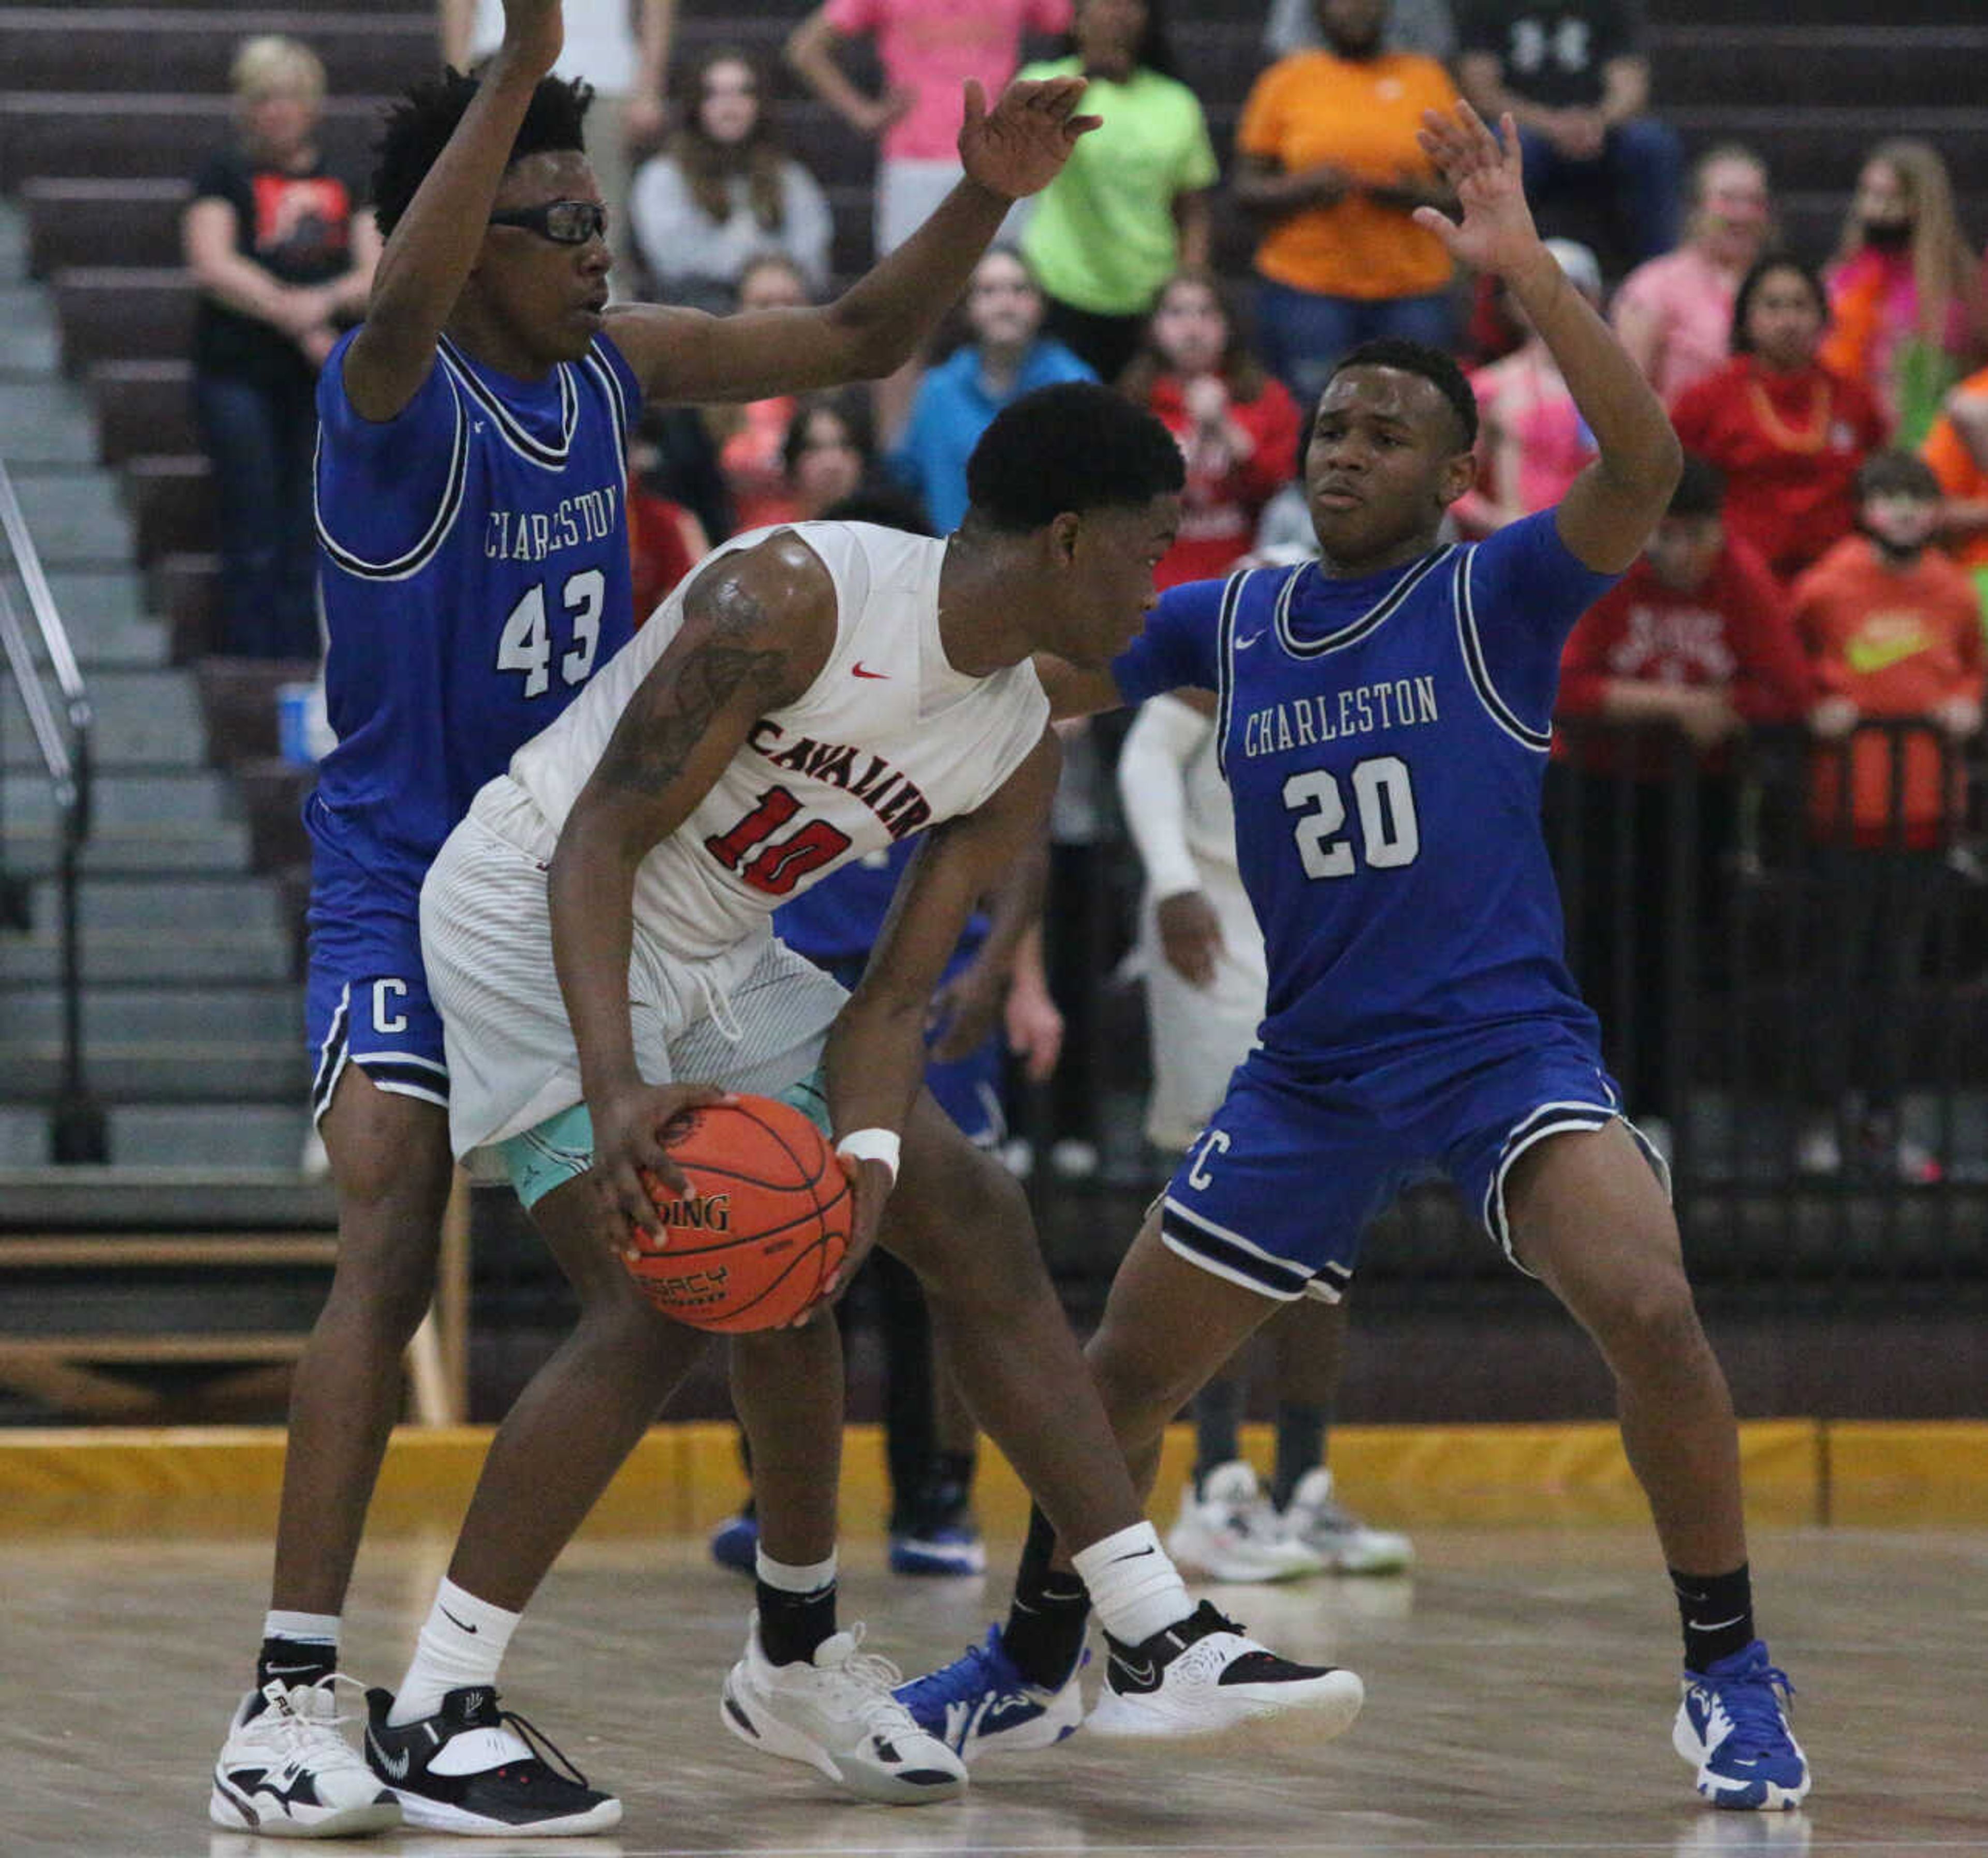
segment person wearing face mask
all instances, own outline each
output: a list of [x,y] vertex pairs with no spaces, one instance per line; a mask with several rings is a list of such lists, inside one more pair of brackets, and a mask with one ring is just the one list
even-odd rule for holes
[[1442,206],[1448,194],[1416,137],[1425,110],[1449,110],[1457,94],[1445,69],[1428,57],[1384,49],[1384,0],[1317,0],[1325,49],[1295,53],[1264,72],[1251,90],[1239,125],[1234,199],[1262,228],[1255,258],[1256,320],[1266,361],[1302,405],[1311,406],[1339,356],[1363,341],[1398,336],[1446,348],[1452,337],[1451,261],[1439,239],[1412,217],[1418,208]]
[[755,256],[776,252],[789,258],[802,275],[808,296],[819,295],[828,284],[832,218],[823,190],[804,166],[784,154],[764,99],[766,86],[756,63],[743,51],[722,46],[705,53],[685,73],[678,127],[664,153],[641,166],[629,199],[633,238],[656,299],[722,313],[732,308],[746,266]]
[[1827,314],[1821,282],[1805,264],[1783,252],[1757,259],[1736,293],[1730,360],[1687,390],[1670,407],[1672,423],[1682,445],[1718,465],[1727,478],[1726,522],[1732,532],[1755,547],[1784,583],[1808,566],[1852,528],[1854,519],[1854,481],[1858,466],[1885,439],[1886,424],[1868,389],[1817,359]]
[[1120,390],[1157,416],[1181,444],[1188,471],[1180,536],[1156,573],[1161,589],[1226,574],[1249,547],[1257,519],[1270,498],[1296,474],[1300,415],[1287,390],[1251,354],[1218,282],[1212,274],[1183,271],[1168,283],[1156,304],[1143,347],[1121,379]]
[[[1921,458],[1889,451],[1868,460],[1857,478],[1858,532],[1841,539],[1794,588],[1794,622],[1810,654],[1821,695],[1808,719],[1818,742],[1811,768],[1810,823],[1823,871],[1827,955],[1824,981],[1838,1010],[1826,1020],[1821,1070],[1837,1113],[1810,1121],[1796,1157],[1804,1172],[1834,1173],[1849,1158],[1919,1185],[1941,1178],[1938,1159],[1901,1133],[1895,1111],[1905,1074],[1910,992],[1920,971],[1948,850],[1965,818],[1966,782],[1959,748],[1980,731],[1984,684],[1983,640],[1973,589],[1965,573],[1929,544],[1939,517],[1939,484]],[[1867,722],[1916,723],[1902,731],[1858,727]]]
[[1760,157],[1740,144],[1723,144],[1701,156],[1692,171],[1690,212],[1685,240],[1676,249],[1641,264],[1621,282],[1611,312],[1618,337],[1660,397],[1668,402],[1721,365],[1729,356],[1733,299],[1738,283],[1761,251],[1771,220],[1769,175]]
[[1001,409],[1033,389],[1062,381],[1095,380],[1092,369],[1061,343],[1042,333],[1044,302],[1029,268],[1013,247],[998,244],[982,258],[969,285],[963,309],[969,339],[925,374],[918,386],[907,424],[888,461],[891,473],[920,499],[935,528],[945,532],[957,525],[967,506],[966,462],[982,432]]
[[1977,278],[1978,258],[1959,228],[1949,172],[1936,149],[1921,140],[1898,139],[1879,144],[1864,164],[1834,258],[1825,274],[1831,326],[1821,353],[1825,363],[1868,386],[1894,427],[1898,443],[1912,448],[1922,441],[1939,412],[1942,398],[1988,346],[1988,313]]

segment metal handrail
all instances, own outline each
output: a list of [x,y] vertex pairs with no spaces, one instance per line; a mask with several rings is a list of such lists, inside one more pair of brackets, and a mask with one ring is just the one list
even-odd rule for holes
[[93,818],[92,737],[93,715],[86,685],[10,477],[0,462],[0,523],[69,725],[66,739],[35,659],[28,630],[4,581],[0,581],[0,649],[12,674],[56,800],[60,821],[59,881],[63,1034],[63,1083],[50,1115],[50,1157],[58,1164],[102,1162],[108,1157],[107,1133],[103,1110],[87,1087],[83,1058],[79,899],[80,863]]

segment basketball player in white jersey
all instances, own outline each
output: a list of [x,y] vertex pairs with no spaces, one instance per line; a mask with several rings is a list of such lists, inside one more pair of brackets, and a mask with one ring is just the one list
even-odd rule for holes
[[[890,1208],[884,1242],[917,1272],[974,1412],[1057,1522],[1119,1654],[1091,1725],[1104,1735],[1190,1735],[1295,1707],[1328,1735],[1357,1713],[1357,1677],[1281,1660],[1187,1594],[1139,1504],[1040,1258],[1019,1191],[995,1160],[974,1150],[921,1089],[925,1008],[973,903],[1040,834],[1058,762],[1034,651],[1101,667],[1138,632],[1178,519],[1179,452],[1159,424],[1102,387],[1069,384],[1025,397],[993,422],[970,463],[969,519],[943,542],[862,525],[806,523],[738,538],[690,579],[554,725],[523,748],[446,842],[423,890],[424,959],[446,1026],[456,1152],[494,1145],[582,1301],[555,1394],[521,1397],[495,1439],[448,1572],[398,1695],[373,1691],[367,1753],[414,1825],[485,1832],[475,1780],[515,1741],[495,1700],[498,1661],[531,1592],[705,1343],[647,1306],[616,1258],[628,1220],[658,1225],[639,1169],[681,1184],[658,1133],[675,1113],[724,1088],[787,1096],[830,1130],[856,1180],[855,1232],[839,1279],[851,1277]],[[902,1802],[948,1799],[966,1784],[961,1752],[920,1729],[889,1692],[895,1672],[836,1626],[834,1527],[843,1379],[836,1324],[822,1320],[734,1341],[734,1391],[751,1447],[762,1525],[755,1616],[723,1694],[725,1725],[763,1752],[809,1762],[863,1796]],[[832,867],[928,828],[864,979],[853,996],[772,937],[773,907]],[[1057,1685],[1011,1701],[1003,1737],[1055,1741],[1083,1714],[1074,1664]],[[534,1831],[590,1832],[616,1823],[617,1801],[548,1771]]]

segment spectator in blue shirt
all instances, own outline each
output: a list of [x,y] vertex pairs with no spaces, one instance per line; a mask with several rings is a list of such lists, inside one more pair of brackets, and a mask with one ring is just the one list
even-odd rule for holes
[[969,338],[945,360],[931,370],[919,384],[904,433],[888,460],[893,472],[920,497],[938,533],[948,533],[962,521],[968,504],[965,475],[966,459],[983,431],[1002,409],[1029,390],[1056,383],[1095,379],[1091,369],[1062,343],[1040,334],[1044,307],[1040,292],[1023,260],[1012,248],[996,245],[975,269],[964,304]]

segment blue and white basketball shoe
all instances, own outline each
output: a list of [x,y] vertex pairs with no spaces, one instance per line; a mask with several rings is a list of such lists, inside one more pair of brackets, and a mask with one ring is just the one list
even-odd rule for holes
[[1029,1684],[1007,1655],[997,1626],[990,1626],[983,1643],[969,1647],[958,1659],[898,1687],[894,1694],[925,1732],[942,1741],[969,1763],[988,1752],[1026,1752],[1050,1747],[1073,1733],[1084,1717],[1079,1677],[1090,1654],[1083,1653],[1063,1684],[1053,1690]]
[[1715,1662],[1705,1673],[1685,1672],[1682,1698],[1673,1728],[1673,1745],[1679,1755],[1696,1768],[1696,1791],[1716,1807],[1743,1810],[1780,1810],[1798,1806],[1810,1790],[1810,1776],[1804,1755],[1789,1728],[1782,1702],[1793,1690],[1784,1672],[1771,1664],[1765,1643],[1756,1639],[1740,1652]]

